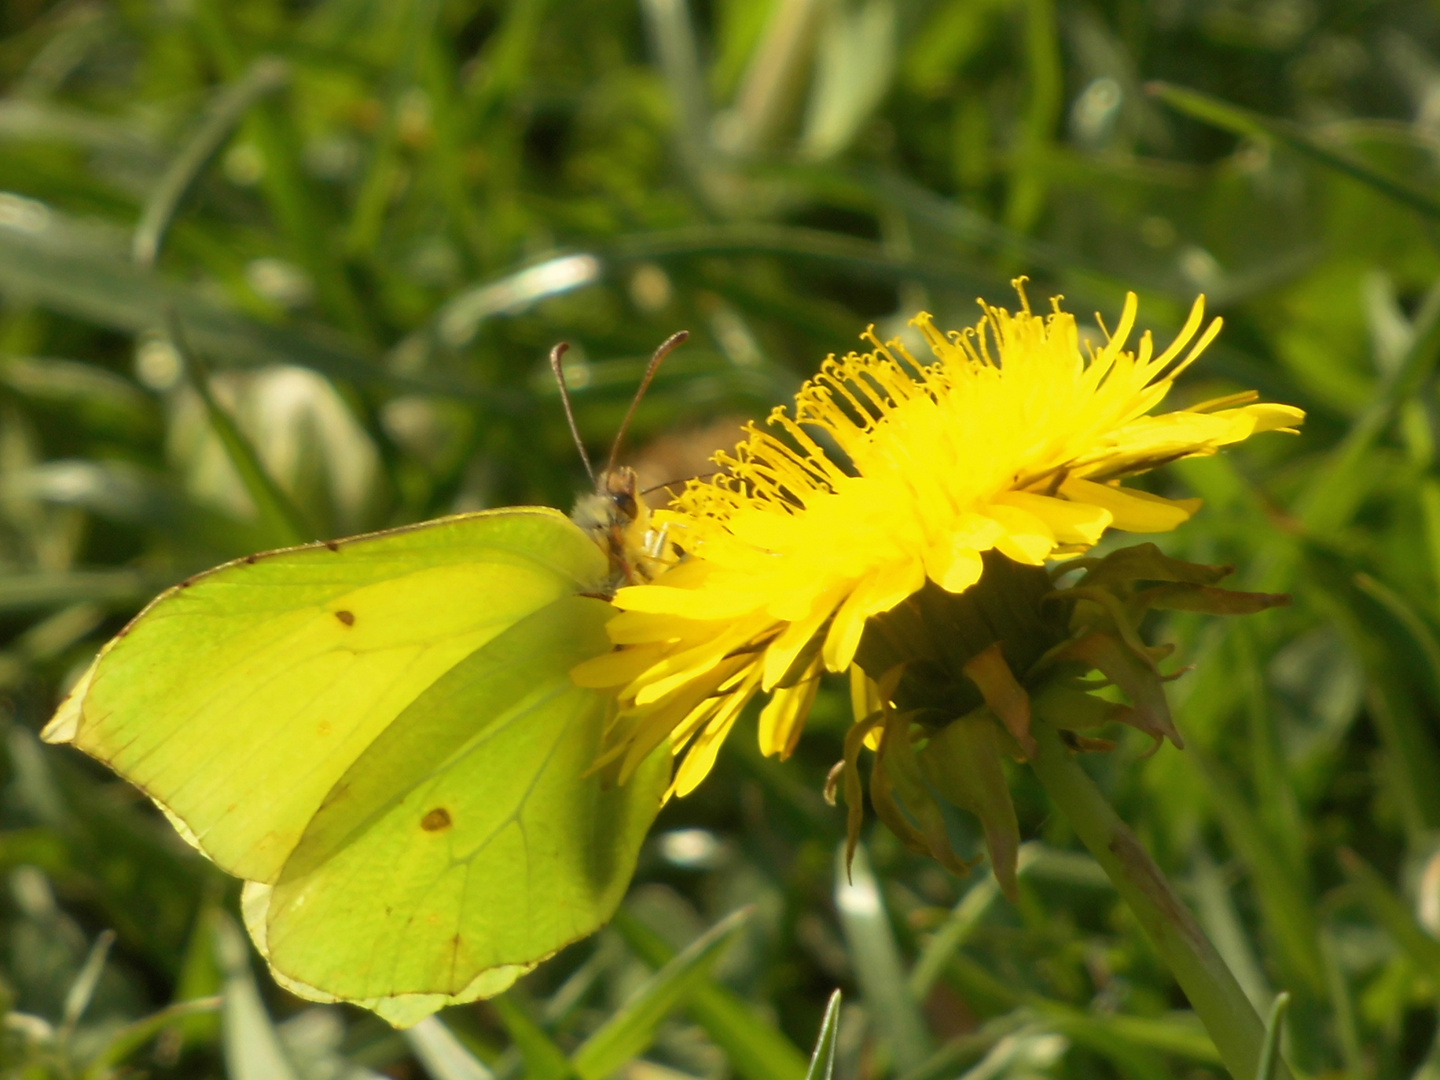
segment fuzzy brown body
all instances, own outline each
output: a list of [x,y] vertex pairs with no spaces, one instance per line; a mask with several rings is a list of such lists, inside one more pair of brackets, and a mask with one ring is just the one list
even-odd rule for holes
[[610,592],[627,585],[643,584],[650,581],[673,560],[666,558],[666,542],[663,530],[658,532],[652,528],[652,514],[640,491],[636,474],[631,467],[621,466],[602,473],[597,480],[596,490],[577,499],[570,518],[604,550],[611,564]]

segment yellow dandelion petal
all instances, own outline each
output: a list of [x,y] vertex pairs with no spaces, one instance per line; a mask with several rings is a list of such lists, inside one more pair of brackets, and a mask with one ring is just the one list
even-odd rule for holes
[[[934,356],[928,363],[866,331],[871,352],[831,356],[798,392],[794,410],[776,409],[764,429],[751,424],[733,453],[716,455],[720,473],[691,483],[655,522],[685,556],[651,583],[619,590],[609,631],[618,651],[576,669],[586,685],[619,686],[620,712],[610,727],[608,753],[630,768],[668,738],[682,759],[671,791],[683,795],[702,778],[746,702],[763,688],[772,695],[760,721],[762,750],[783,755],[793,749],[822,673],[849,669],[871,620],[923,588],[927,580],[954,594],[980,581],[988,551],[1029,566],[1080,553],[1097,543],[1107,529],[1162,533],[1193,516],[1200,501],[1167,499],[1120,485],[1120,480],[1180,458],[1214,453],[1261,431],[1293,431],[1305,417],[1300,410],[1238,394],[1186,409],[1156,414],[1179,373],[1195,362],[1221,328],[1197,299],[1177,337],[1159,352],[1149,331],[1136,335],[1138,302],[1132,293],[1101,347],[1084,345],[1076,319],[1053,301],[1049,313],[1034,313],[1021,290],[1021,311],[982,304],[981,320],[965,331],[944,333],[925,312],[912,320]],[[856,711],[878,704],[869,678],[851,671]]]
[[795,748],[804,724],[819,687],[822,665],[818,657],[799,681],[792,686],[775,688],[759,719],[759,743],[762,754],[788,758]]
[[1105,529],[1112,524],[1113,514],[1102,506],[1022,491],[1002,492],[994,498],[992,505],[1012,506],[1024,510],[1038,518],[1046,524],[1059,544],[1079,544],[1090,546],[1098,542]]
[[788,623],[785,628],[765,651],[762,684],[765,689],[772,689],[781,681],[824,623],[834,612],[836,607],[844,598],[845,589],[843,585],[837,585],[826,591],[820,600],[813,604],[810,613],[804,618]]
[[570,671],[572,680],[578,686],[590,688],[604,688],[625,686],[666,657],[668,641],[661,641],[626,649],[620,649],[585,661]]
[[910,559],[879,567],[850,593],[837,612],[826,637],[822,653],[828,670],[839,672],[848,668],[859,645],[865,622],[871,616],[890,609],[922,586],[926,577],[923,563],[918,559]]
[[671,794],[682,796],[690,793],[710,771],[720,747],[743,708],[758,689],[758,676],[747,680],[716,712],[688,748],[672,781]]
[[[948,537],[926,552],[924,562],[928,576],[942,588],[950,592],[959,593],[978,582],[983,572],[983,564],[979,550],[988,550],[993,544],[993,540],[985,544],[983,549],[976,547],[963,533],[961,537]],[[995,537],[999,536],[999,528],[996,522]]]
[[1142,491],[1103,484],[1072,477],[1061,485],[1060,492],[1077,501],[1101,508],[1111,513],[1113,527],[1130,532],[1153,533],[1173,530],[1192,516],[1199,508],[1201,501],[1197,499],[1170,500]]

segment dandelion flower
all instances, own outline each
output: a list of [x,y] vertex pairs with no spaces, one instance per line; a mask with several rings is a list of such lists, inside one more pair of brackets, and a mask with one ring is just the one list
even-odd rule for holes
[[[1293,431],[1304,413],[1289,406],[1259,403],[1251,392],[1156,415],[1175,380],[1219,333],[1219,318],[1205,326],[1202,296],[1173,344],[1157,355],[1148,331],[1127,351],[1138,306],[1129,294],[1118,324],[1101,349],[1085,348],[1075,318],[1053,302],[1049,315],[1034,314],[1019,283],[1021,311],[985,306],[975,327],[943,335],[926,313],[912,320],[935,356],[923,364],[898,341],[883,343],[868,330],[872,352],[830,358],[798,394],[793,413],[778,407],[765,430],[751,425],[735,453],[717,455],[720,474],[691,484],[656,520],[682,558],[651,582],[619,590],[609,631],[617,650],[575,669],[581,685],[617,688],[621,707],[609,733],[609,759],[620,758],[622,777],[667,739],[681,760],[671,790],[685,795],[704,777],[744,705],[759,692],[770,694],[759,724],[762,751],[787,756],[794,748],[822,673],[850,669],[869,621],[932,583],[952,595],[966,592],[980,580],[989,551],[1030,566],[1085,552],[1110,528],[1145,534],[1171,530],[1194,514],[1199,500],[1170,500],[1122,486],[1123,479],[1180,458],[1209,454],[1261,431]],[[873,684],[856,679],[856,699],[874,695]]]

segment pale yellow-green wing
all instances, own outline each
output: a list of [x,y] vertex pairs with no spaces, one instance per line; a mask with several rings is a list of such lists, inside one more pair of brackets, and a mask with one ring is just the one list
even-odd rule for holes
[[[610,916],[627,886],[639,845],[654,816],[668,777],[668,753],[660,752],[621,787],[591,773],[600,749],[609,701],[572,683],[569,670],[610,647],[604,628],[613,610],[601,600],[570,596],[539,609],[471,654],[429,688],[383,732],[335,785],[251,921],[262,921],[266,953],[276,972],[347,999],[398,998],[435,992],[462,997],[482,973],[494,980],[594,931]],[[251,908],[263,900],[251,889]]]
[[273,883],[332,787],[403,711],[455,665],[517,622],[559,599],[599,587],[609,570],[603,552],[562,514],[545,508],[520,508],[452,517],[414,527],[248,557],[199,575],[161,595],[105,648],[42,734],[50,741],[68,741],[109,765],[156,800],[190,841],[225,870],[249,880]]
[[573,667],[608,650],[609,604],[595,597],[611,572],[606,554],[571,521],[554,510],[525,508],[454,517],[407,529],[253,556],[199,576],[163,594],[105,648],[43,733],[52,741],[70,741],[148,792],[190,841],[227,870],[248,880],[243,908],[248,927],[282,984],[307,997],[358,1002],[403,1025],[445,1005],[499,992],[545,956],[600,927],[620,901],[668,779],[668,755],[662,750],[621,787],[593,771],[612,700],[572,683]]

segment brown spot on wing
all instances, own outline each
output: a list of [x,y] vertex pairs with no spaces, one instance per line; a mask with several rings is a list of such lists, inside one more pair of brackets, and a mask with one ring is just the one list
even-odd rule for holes
[[428,832],[437,832],[449,828],[453,822],[449,813],[444,807],[438,807],[429,811],[421,820],[421,828]]
[[332,540],[328,540],[324,542],[326,548],[334,553],[340,549],[340,544],[336,541]]
[[353,613],[347,610],[337,610],[334,614],[337,619],[343,624],[348,627],[354,625],[355,621],[355,617]]
[[258,560],[258,556],[254,554],[246,556],[244,560],[247,565],[254,565]]

